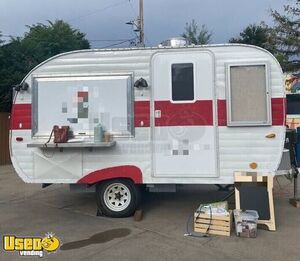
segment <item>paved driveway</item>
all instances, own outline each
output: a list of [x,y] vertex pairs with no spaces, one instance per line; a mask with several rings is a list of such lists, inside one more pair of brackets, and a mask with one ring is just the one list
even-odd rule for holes
[[[186,230],[186,221],[191,212],[202,202],[222,199],[227,193],[216,191],[215,186],[204,186],[189,188],[180,188],[178,193],[163,193],[146,195],[143,208],[145,214],[141,222],[135,222],[133,218],[115,219],[96,216],[96,204],[94,195],[90,193],[71,193],[66,185],[53,185],[43,190],[40,185],[30,184],[24,184],[14,172],[12,166],[0,166],[0,216],[1,246],[2,244],[2,235],[11,234],[18,236],[43,236],[48,232],[54,232],[64,244],[62,248],[55,253],[45,254],[44,259],[49,260],[144,260],[202,260],[223,260],[287,260],[300,261],[300,209],[296,209],[289,205],[288,199],[291,195],[292,185],[284,178],[277,179],[279,183],[275,182],[275,206],[278,231],[274,232],[259,230],[257,239],[248,239],[238,238],[233,233],[231,237],[217,237],[201,238],[183,237]],[[31,260],[40,258],[21,257],[16,253],[4,252],[1,247],[0,254],[0,260]]]

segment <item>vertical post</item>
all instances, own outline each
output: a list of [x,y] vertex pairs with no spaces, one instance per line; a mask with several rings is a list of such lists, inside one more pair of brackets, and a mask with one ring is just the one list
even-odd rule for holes
[[291,203],[294,207],[299,208],[300,208],[300,196],[298,192],[298,174],[299,174],[297,171],[296,175],[294,172],[294,197],[289,199],[290,205]]
[[295,200],[299,200],[300,199],[300,195],[298,193],[298,176],[296,173],[294,176],[294,198]]
[[140,35],[139,40],[139,42],[141,46],[145,46],[144,41],[144,12],[143,8],[144,10],[144,5],[143,0],[140,0],[139,3],[139,30],[140,32],[139,37]]

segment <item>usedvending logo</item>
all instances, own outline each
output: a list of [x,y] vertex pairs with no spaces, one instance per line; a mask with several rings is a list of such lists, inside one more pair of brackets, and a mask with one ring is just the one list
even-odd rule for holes
[[18,251],[20,256],[36,256],[43,257],[45,252],[48,253],[52,253],[56,251],[60,246],[60,242],[58,238],[52,233],[48,233],[43,237],[18,237],[14,235],[5,235],[3,238],[3,246],[4,250],[10,252],[14,251]]

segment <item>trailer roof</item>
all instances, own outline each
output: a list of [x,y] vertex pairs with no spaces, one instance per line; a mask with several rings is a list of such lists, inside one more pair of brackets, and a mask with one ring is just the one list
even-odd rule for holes
[[270,54],[270,55],[274,57],[274,55],[265,49],[261,48],[262,47],[247,44],[231,43],[227,43],[223,44],[218,44],[198,45],[180,46],[174,47],[170,46],[166,46],[144,47],[139,47],[117,48],[105,48],[101,49],[97,48],[91,49],[83,49],[77,50],[61,53],[51,57],[39,64],[35,67],[25,76],[21,82],[22,84],[28,76],[29,75],[38,68],[48,62],[59,57],[66,55],[78,53],[99,52],[125,51],[129,51],[148,50],[148,51],[153,50],[166,50],[187,49],[203,49],[207,48],[224,47],[231,47],[235,46],[240,47],[248,47],[260,50]]
[[76,50],[68,52],[62,54],[74,53],[79,52],[88,52],[95,51],[99,52],[106,51],[122,51],[141,50],[153,50],[170,49],[174,49],[203,48],[221,47],[230,46],[239,46],[250,47],[268,51],[258,46],[251,45],[247,44],[231,43],[225,43],[223,44],[216,44],[198,45],[178,46],[174,47],[170,46],[164,46],[144,47],[136,47],[116,48],[96,48],[90,49]]

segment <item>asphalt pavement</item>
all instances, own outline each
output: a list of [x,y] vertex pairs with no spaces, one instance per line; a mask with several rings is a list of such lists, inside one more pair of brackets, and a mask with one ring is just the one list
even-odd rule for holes
[[[233,231],[231,237],[214,236],[208,237],[185,237],[186,227],[188,218],[201,202],[213,201],[222,199],[229,192],[219,192],[215,186],[197,186],[179,187],[178,193],[153,193],[144,195],[142,220],[138,222],[131,218],[114,219],[96,216],[96,201],[94,193],[80,193],[70,192],[67,185],[52,185],[44,189],[38,184],[25,184],[14,171],[13,166],[0,166],[0,260],[38,260],[39,257],[20,256],[19,251],[3,251],[3,235],[14,235],[18,237],[43,237],[49,232],[54,233],[61,243],[60,249],[53,253],[44,253],[43,260],[128,260],[132,261],[161,260],[217,260],[224,261],[229,260],[300,261],[300,210],[293,207],[288,203],[288,199],[292,194],[292,183],[283,177],[276,178],[274,191],[277,232],[272,232],[259,228],[257,238],[249,239],[236,237]],[[234,206],[234,198],[229,202]]]

